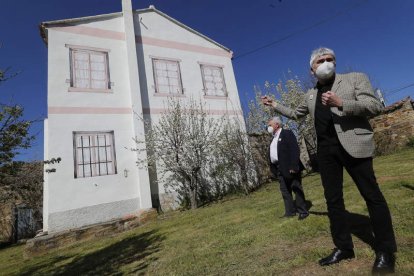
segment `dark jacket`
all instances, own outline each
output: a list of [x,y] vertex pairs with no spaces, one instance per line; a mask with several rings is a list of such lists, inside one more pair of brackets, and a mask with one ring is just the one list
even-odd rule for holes
[[[296,137],[291,130],[286,129],[282,129],[279,137],[277,146],[278,150],[278,162],[279,168],[270,162],[270,168],[273,174],[277,177],[278,168],[283,177],[287,178],[291,178],[300,173],[303,169],[303,166],[300,160],[300,152]],[[293,176],[288,170],[293,170],[298,173]],[[270,144],[269,146],[269,152],[270,150]]]

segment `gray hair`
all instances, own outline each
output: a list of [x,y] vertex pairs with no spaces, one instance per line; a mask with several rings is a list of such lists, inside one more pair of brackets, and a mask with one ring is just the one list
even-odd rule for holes
[[280,125],[281,127],[282,125],[282,120],[279,118],[281,117],[275,116],[271,118],[270,121],[274,122]]
[[328,48],[322,47],[321,47],[312,51],[312,53],[310,59],[310,65],[312,68],[313,63],[315,60],[317,58],[324,55],[332,55],[335,60],[336,60],[335,54],[333,50]]

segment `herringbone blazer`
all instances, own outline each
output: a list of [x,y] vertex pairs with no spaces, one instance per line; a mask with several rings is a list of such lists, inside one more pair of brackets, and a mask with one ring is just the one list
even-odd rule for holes
[[[335,93],[342,99],[343,103],[342,110],[340,110],[336,107],[331,107],[333,118],[334,126],[339,140],[344,149],[353,157],[360,158],[372,157],[374,153],[373,131],[371,126],[368,121],[368,118],[377,115],[382,111],[383,107],[375,95],[366,74],[353,72],[346,74],[336,74],[334,83],[331,91]],[[276,111],[289,118],[294,119],[298,119],[308,114],[310,114],[314,119],[317,94],[317,89],[314,88],[307,91],[301,104],[294,109],[289,108],[279,104],[276,105]]]

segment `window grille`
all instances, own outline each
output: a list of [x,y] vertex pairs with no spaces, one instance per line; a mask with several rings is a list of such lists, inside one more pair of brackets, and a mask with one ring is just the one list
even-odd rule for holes
[[201,65],[201,69],[204,88],[205,95],[210,96],[227,96],[226,86],[225,84],[223,70],[221,67],[206,65]]
[[114,138],[114,131],[109,131],[107,132],[73,132],[74,146],[75,178],[81,178],[117,174]]
[[108,65],[108,52],[103,52],[90,50],[78,49],[70,49],[71,67],[71,87],[77,88],[90,89],[105,90],[110,89],[110,85]]
[[181,94],[183,93],[181,77],[179,62],[177,61],[166,60],[158,59],[153,59],[153,69],[155,84],[156,93],[173,94]]

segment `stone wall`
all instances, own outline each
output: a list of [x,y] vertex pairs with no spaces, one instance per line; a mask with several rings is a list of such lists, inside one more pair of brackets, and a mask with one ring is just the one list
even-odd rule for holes
[[376,154],[378,155],[387,154],[399,149],[405,147],[410,137],[414,137],[414,101],[408,97],[385,108],[382,114],[370,120],[370,122],[374,130],[374,138],[376,145]]
[[114,234],[134,228],[156,219],[158,215],[156,209],[149,209],[141,212],[135,216],[126,217],[122,219],[115,220],[90,226],[74,229],[51,234],[44,233],[34,238],[27,241],[24,253],[25,258],[29,258],[33,256],[44,254],[50,249],[61,248],[71,245],[76,242],[114,235]]
[[14,235],[13,226],[14,218],[13,209],[14,205],[10,203],[4,203],[0,204],[0,244],[5,243],[10,243],[14,241]]

